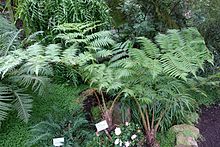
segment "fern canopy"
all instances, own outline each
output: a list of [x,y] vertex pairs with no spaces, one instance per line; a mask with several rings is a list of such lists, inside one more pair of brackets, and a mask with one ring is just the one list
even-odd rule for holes
[[[151,74],[154,79],[160,74],[166,74],[172,77],[177,77],[182,79],[187,80],[187,77],[191,74],[196,78],[196,73],[199,69],[203,70],[203,66],[206,61],[213,63],[213,57],[209,51],[206,46],[203,38],[195,28],[187,28],[189,29],[184,29],[180,31],[178,30],[170,30],[165,34],[158,34],[155,38],[156,45],[150,40],[144,37],[138,37],[136,42],[140,44],[140,49],[136,48],[130,47],[123,51],[121,51],[121,48],[116,49],[116,52],[120,52],[115,55],[112,60],[114,61],[120,57],[125,56],[123,57],[129,56],[129,58],[124,61],[119,60],[112,63],[113,66],[117,66],[121,65],[124,67],[132,67],[139,66],[146,69]],[[138,72],[143,72],[142,70]]]

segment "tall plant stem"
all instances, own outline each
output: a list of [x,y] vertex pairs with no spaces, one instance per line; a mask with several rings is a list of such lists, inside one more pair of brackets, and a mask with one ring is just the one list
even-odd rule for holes
[[117,96],[115,98],[110,108],[110,111],[112,111],[114,107],[115,104],[119,98],[122,93],[122,92],[123,91],[119,92]]
[[135,100],[135,101],[138,107],[139,112],[141,116],[144,127],[146,133],[148,130],[147,123],[146,122],[144,114],[141,107],[139,103],[135,97],[132,98]]
[[101,96],[104,109],[105,112],[107,110],[107,106],[106,105],[104,96],[102,91],[100,89],[100,92]]
[[151,128],[155,127],[154,126],[154,106],[153,108],[152,117],[151,124]]
[[102,107],[98,96],[96,90],[94,90],[94,93],[96,98],[98,102],[99,107],[102,112],[104,111]]
[[147,112],[145,112],[147,124],[148,131],[150,131],[151,127],[150,129],[150,123],[149,116],[147,108],[145,111]]

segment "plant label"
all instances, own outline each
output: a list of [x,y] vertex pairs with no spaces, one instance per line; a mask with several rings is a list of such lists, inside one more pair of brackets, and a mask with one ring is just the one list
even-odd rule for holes
[[106,120],[100,122],[94,125],[96,126],[98,132],[102,131],[108,128],[108,125]]
[[53,141],[53,145],[57,147],[63,146],[64,144],[64,138],[54,138]]

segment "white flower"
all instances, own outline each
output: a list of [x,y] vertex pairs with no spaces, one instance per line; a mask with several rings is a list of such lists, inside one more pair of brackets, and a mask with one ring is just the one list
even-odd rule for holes
[[116,139],[114,143],[115,145],[119,144],[120,140],[118,139]]
[[119,145],[122,146],[123,141],[122,143],[121,139]]
[[125,125],[128,126],[129,124],[129,122],[125,122]]
[[128,141],[126,141],[125,144],[126,147],[129,147],[130,146],[130,142]]
[[135,134],[131,136],[132,141],[133,140],[138,136]]
[[116,135],[120,135],[121,133],[121,129],[117,127],[116,126],[115,133]]

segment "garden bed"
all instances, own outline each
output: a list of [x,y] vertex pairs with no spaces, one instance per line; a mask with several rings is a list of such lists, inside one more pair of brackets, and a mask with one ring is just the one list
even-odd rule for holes
[[213,105],[215,106],[207,107],[202,107],[202,110],[200,115],[200,119],[197,127],[199,128],[200,132],[203,137],[202,141],[200,142],[199,143],[199,147],[220,147],[220,105]]

